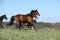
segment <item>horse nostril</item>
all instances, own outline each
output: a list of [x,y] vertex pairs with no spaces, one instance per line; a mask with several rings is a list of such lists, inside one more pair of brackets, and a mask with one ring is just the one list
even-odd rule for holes
[[40,17],[40,14],[39,15]]

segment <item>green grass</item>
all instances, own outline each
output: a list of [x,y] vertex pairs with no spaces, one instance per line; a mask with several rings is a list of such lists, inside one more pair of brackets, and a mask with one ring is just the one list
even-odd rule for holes
[[52,29],[47,30],[43,29],[37,31],[33,30],[24,30],[20,31],[16,29],[17,30],[13,29],[15,30],[9,29],[0,29],[0,40],[60,40],[60,30],[58,29],[54,29],[50,30]]

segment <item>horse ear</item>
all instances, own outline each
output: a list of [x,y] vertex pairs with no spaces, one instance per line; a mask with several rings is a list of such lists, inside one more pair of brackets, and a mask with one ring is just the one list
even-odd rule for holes
[[34,11],[33,9],[32,11]]
[[1,16],[7,16],[5,14]]
[[6,16],[6,14],[3,15]]
[[31,10],[31,13],[35,11],[33,10]]
[[37,10],[38,9],[34,10],[37,11]]

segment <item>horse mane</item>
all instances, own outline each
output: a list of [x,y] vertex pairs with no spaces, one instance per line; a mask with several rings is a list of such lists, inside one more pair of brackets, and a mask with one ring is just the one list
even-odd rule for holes
[[13,24],[15,19],[13,15],[10,20],[10,23],[7,25],[12,25]]
[[0,17],[3,17],[7,15],[3,15],[1,16]]
[[[35,10],[31,10],[31,12],[25,15],[27,15],[34,16],[32,14],[34,11]],[[19,16],[23,14],[18,14],[15,16]]]
[[18,14],[15,16],[19,16],[23,14]]

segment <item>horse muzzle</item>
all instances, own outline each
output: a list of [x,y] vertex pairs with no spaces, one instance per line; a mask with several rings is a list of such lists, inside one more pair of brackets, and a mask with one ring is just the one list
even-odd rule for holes
[[37,15],[40,16],[40,14]]

